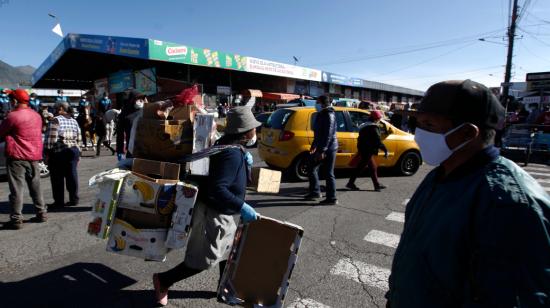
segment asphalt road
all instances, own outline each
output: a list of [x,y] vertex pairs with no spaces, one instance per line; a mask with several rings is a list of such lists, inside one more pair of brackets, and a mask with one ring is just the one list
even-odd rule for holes
[[[384,174],[380,181],[389,188],[375,193],[369,178],[360,178],[357,183],[362,191],[348,191],[343,188],[347,180],[346,174],[341,174],[337,181],[339,206],[318,206],[301,200],[301,195],[306,193],[306,183],[284,182],[278,195],[248,194],[247,200],[263,215],[287,221],[304,227],[304,237],[285,302],[285,307],[385,307],[384,293],[395,247],[403,226],[402,220],[406,202],[430,168],[424,165],[417,174],[411,177],[396,177]],[[27,223],[20,231],[0,230],[0,307],[154,307],[151,276],[154,272],[163,271],[182,261],[183,253],[179,250],[171,251],[165,263],[151,262],[110,253],[105,250],[106,242],[85,234],[94,191],[86,186],[91,175],[115,166],[114,156],[103,156],[97,159],[83,158],[79,166],[81,205],[49,213],[49,222],[42,224]],[[216,268],[178,283],[171,288],[169,295],[169,307],[224,307],[216,301],[215,294],[218,272]],[[0,180],[0,221],[8,221],[8,184]],[[543,186],[550,186],[548,166],[530,166],[530,171],[540,178]],[[42,187],[47,203],[52,201],[49,180],[44,178]],[[27,197],[25,211],[27,218],[32,217],[33,209]],[[83,152],[89,156],[93,152]]]

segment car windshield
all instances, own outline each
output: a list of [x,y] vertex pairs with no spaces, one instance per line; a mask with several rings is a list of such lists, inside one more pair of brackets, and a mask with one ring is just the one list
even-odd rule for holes
[[265,125],[265,127],[269,128],[278,129],[283,129],[288,120],[293,113],[294,112],[293,110],[285,109],[280,109],[271,114],[271,115],[268,119]]

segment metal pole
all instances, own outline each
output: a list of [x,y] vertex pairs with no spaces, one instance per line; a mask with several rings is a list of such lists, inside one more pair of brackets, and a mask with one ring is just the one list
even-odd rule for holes
[[513,52],[515,35],[517,15],[518,5],[518,0],[514,0],[511,19],[510,26],[508,30],[508,46],[506,66],[502,97],[501,98],[502,103],[506,106],[508,105],[509,87],[510,87],[511,71]]

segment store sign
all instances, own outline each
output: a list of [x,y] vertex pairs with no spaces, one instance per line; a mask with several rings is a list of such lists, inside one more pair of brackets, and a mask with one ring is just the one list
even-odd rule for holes
[[133,72],[134,74],[135,86],[136,90],[146,95],[153,95],[157,93],[157,85],[156,72],[155,68],[146,69]]
[[246,63],[246,58],[236,54],[231,54],[208,49],[196,48],[179,44],[154,40],[149,40],[149,55],[150,59],[194,65],[198,65],[219,68],[237,70],[244,70]]
[[255,58],[247,57],[246,71],[249,72],[278,76],[316,81],[321,81],[321,71],[319,70],[296,66],[288,64]]
[[134,82],[133,75],[132,71],[119,71],[119,72],[111,74],[108,79],[109,83],[110,93],[118,93],[123,92],[127,89],[133,87],[134,87]]
[[539,103],[549,103],[550,101],[550,96],[532,96],[530,97],[525,97],[523,98],[523,102],[524,104]]
[[329,72],[323,72],[322,75],[322,81],[324,82],[350,86],[359,87],[365,87],[364,83],[362,79],[348,77],[343,75],[331,73]]
[[68,36],[70,47],[76,49],[88,51],[106,53],[123,56],[147,59],[148,57],[148,39],[131,38],[110,36],[109,36],[74,34],[69,34]]

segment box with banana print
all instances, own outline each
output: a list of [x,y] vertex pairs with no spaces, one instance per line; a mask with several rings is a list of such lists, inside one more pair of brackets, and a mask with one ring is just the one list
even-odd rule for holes
[[173,211],[175,207],[176,190],[179,180],[154,179],[137,173],[131,173],[126,177],[121,190],[118,207],[129,209],[151,214],[170,215]]

